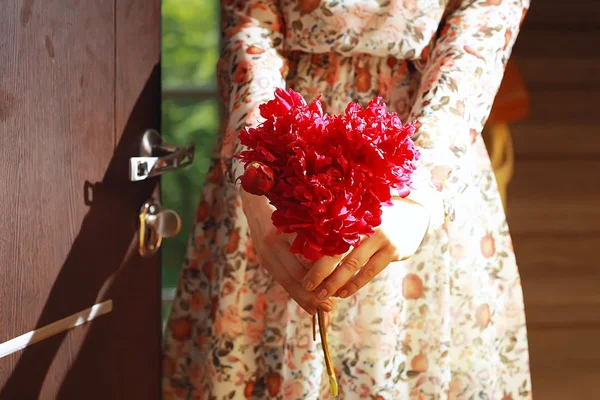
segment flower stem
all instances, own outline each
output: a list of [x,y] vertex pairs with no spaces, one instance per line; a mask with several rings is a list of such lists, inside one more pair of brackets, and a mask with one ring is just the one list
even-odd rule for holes
[[318,321],[319,329],[325,361],[327,372],[329,377],[330,385],[330,392],[333,397],[336,397],[338,393],[338,385],[331,359],[327,338],[326,332],[324,311],[319,310],[317,316],[318,314]]

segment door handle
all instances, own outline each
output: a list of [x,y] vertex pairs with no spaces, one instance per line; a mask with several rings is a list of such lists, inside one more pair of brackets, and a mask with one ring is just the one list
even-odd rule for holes
[[159,132],[155,130],[148,130],[143,134],[140,149],[140,157],[130,157],[129,170],[130,181],[140,181],[152,177],[158,176],[168,172],[187,167],[193,163],[195,147],[193,143],[186,147],[180,146],[175,146],[164,143]]
[[181,231],[181,220],[179,216],[175,211],[162,209],[160,203],[154,199],[150,199],[143,204],[140,210],[139,218],[138,249],[140,255],[144,257],[149,257],[155,254],[161,246],[163,238],[168,238],[176,236]]

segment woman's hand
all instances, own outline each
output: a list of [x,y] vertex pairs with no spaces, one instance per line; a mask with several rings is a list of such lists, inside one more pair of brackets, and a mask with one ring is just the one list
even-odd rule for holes
[[317,300],[323,300],[333,295],[343,298],[350,296],[355,293],[364,286],[392,262],[406,259],[416,252],[426,234],[430,219],[430,214],[427,208],[411,200],[398,198],[394,198],[392,206],[383,207],[382,223],[376,230],[374,235],[363,240],[360,245],[345,255],[337,257],[325,257],[316,262],[308,272],[303,282],[303,289],[316,293]]
[[329,313],[333,308],[335,299],[317,299],[316,294],[302,288],[301,283],[308,270],[290,251],[290,244],[285,235],[276,235],[276,228],[272,225],[271,215],[274,210],[265,196],[256,196],[241,190],[242,207],[248,221],[254,249],[260,263],[270,274],[290,295],[302,308],[312,315],[316,313],[318,308]]

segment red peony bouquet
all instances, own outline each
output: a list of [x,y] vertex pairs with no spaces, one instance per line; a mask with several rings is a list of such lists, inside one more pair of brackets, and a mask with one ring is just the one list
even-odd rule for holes
[[415,129],[413,124],[402,124],[396,113],[389,113],[379,98],[374,99],[364,108],[355,103],[349,103],[343,115],[329,115],[324,112],[319,98],[308,105],[301,95],[291,90],[276,89],[274,100],[261,105],[260,112],[265,121],[257,127],[244,129],[240,134],[240,142],[249,149],[242,152],[240,157],[247,167],[241,179],[242,187],[250,193],[267,196],[275,208],[272,219],[279,232],[297,234],[290,250],[312,261],[326,255],[339,255],[358,245],[361,238],[372,234],[381,221],[382,205],[389,204],[394,193],[404,197],[410,193],[411,178],[420,154],[411,139]]
[[[290,251],[315,261],[322,257],[344,254],[352,247],[359,245],[361,239],[374,233],[374,229],[381,224],[382,206],[391,203],[392,195],[407,196],[410,192],[412,175],[420,155],[412,140],[415,129],[414,123],[403,124],[395,113],[387,112],[380,98],[373,99],[365,108],[351,102],[342,115],[325,114],[319,98],[309,105],[298,92],[277,88],[274,99],[260,106],[260,113],[265,121],[257,127],[242,129],[239,142],[247,148],[239,157],[245,165],[245,171],[241,178],[242,187],[249,193],[266,196],[275,208],[271,219],[278,232],[296,235]],[[330,358],[323,323],[324,313],[319,312],[319,327],[333,396],[337,394],[337,384]]]

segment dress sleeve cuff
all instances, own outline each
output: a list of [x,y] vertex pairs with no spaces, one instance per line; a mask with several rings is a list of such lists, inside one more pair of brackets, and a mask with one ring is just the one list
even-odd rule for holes
[[[430,220],[427,232],[429,233],[440,229],[444,223],[454,221],[455,215],[451,200],[443,196],[443,194],[431,187],[426,187],[416,190],[412,190],[409,195],[404,198],[422,206],[428,210],[430,215]],[[393,193],[393,198],[400,198],[400,196]]]
[[443,225],[446,220],[446,208],[444,200],[441,194],[432,188],[427,187],[422,189],[414,190],[407,196],[408,199],[417,203],[424,207],[429,211],[430,217],[428,232],[438,229]]

